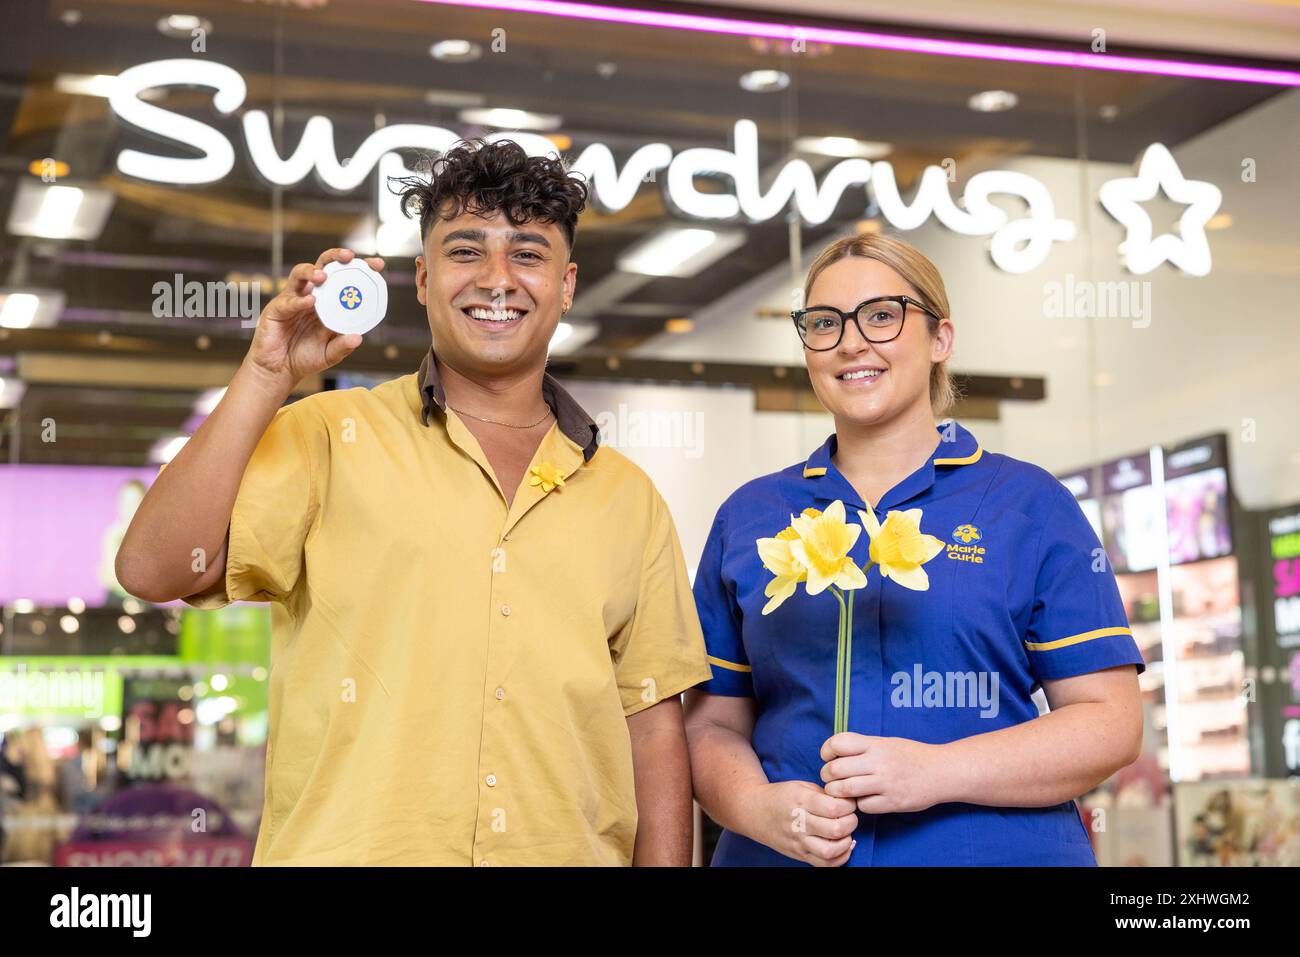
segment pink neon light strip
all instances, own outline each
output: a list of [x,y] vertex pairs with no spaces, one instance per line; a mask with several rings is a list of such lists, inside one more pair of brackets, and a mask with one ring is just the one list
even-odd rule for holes
[[1285,86],[1300,86],[1300,72],[1066,51],[875,33],[862,31],[798,26],[696,15],[606,7],[563,0],[421,0],[424,2],[571,18],[619,24],[784,40],[802,39],[806,41],[925,54],[1077,68]]

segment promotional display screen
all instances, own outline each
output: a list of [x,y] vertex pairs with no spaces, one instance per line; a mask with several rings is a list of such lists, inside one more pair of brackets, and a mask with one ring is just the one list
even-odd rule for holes
[[1269,737],[1281,738],[1281,771],[1292,777],[1300,776],[1300,504],[1275,511],[1265,517],[1271,591],[1269,607],[1264,610],[1262,659],[1275,681],[1265,684],[1269,695],[1263,700]]
[[1242,615],[1237,561],[1234,556],[1226,437],[1220,434],[1110,461],[1060,477],[1097,529],[1113,567],[1132,630],[1148,668],[1140,678],[1149,718],[1157,733],[1146,747],[1154,750],[1161,767],[1178,781],[1244,775],[1250,768],[1243,689]]
[[1272,584],[1272,622],[1278,645],[1283,648],[1300,648],[1300,505],[1277,512],[1269,518],[1267,524]]

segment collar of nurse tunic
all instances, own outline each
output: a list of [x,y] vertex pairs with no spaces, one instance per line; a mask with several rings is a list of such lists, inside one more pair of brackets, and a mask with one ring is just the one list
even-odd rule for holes
[[[597,452],[599,427],[575,399],[548,373],[544,373],[541,394],[557,420],[542,439],[511,504],[502,534],[506,535],[530,509],[548,494],[541,485],[528,484],[532,468],[546,462],[553,465],[566,481]],[[422,404],[421,414],[424,425],[430,426],[435,407],[442,415],[448,435],[458,448],[476,462],[501,494],[503,501],[508,500],[486,456],[477,440],[455,411],[447,407],[444,388],[439,375],[434,353],[431,348],[425,355],[418,373],[418,383]]]
[[[939,424],[937,445],[926,463],[886,492],[873,507],[879,518],[892,509],[897,509],[935,485],[937,469],[974,464],[981,459],[983,452],[976,438],[956,421]],[[803,470],[803,479],[814,480],[812,490],[818,500],[827,503],[840,498],[849,509],[866,507],[858,493],[832,466],[832,460],[837,450],[837,437],[833,434],[808,459]]]

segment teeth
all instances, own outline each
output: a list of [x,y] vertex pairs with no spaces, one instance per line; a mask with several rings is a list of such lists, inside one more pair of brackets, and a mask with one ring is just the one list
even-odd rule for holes
[[502,322],[511,321],[522,317],[523,311],[511,309],[501,310],[494,310],[478,308],[473,308],[468,311],[473,318],[483,320],[498,322]]
[[862,370],[846,373],[840,376],[841,379],[846,381],[877,377],[881,373],[885,370]]

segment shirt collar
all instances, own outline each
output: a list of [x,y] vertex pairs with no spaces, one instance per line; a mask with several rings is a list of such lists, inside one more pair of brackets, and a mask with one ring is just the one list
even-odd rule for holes
[[[936,426],[940,441],[926,463],[886,493],[876,508],[881,509],[903,502],[933,485],[936,468],[952,468],[975,463],[982,457],[983,451],[973,434],[955,421],[947,421]],[[803,471],[803,478],[818,484],[814,494],[831,499],[838,497],[834,487],[838,483],[848,486],[847,482],[833,466],[832,459],[837,449],[837,436],[833,433],[806,461]]]
[[[548,373],[544,373],[542,388],[543,398],[554,414],[560,431],[582,449],[585,462],[589,461],[596,452],[598,445],[599,428],[578,402]],[[446,412],[445,392],[434,359],[432,347],[426,354],[419,369],[418,382],[422,403],[422,419],[424,424],[428,426],[431,409],[435,404],[440,411]]]

